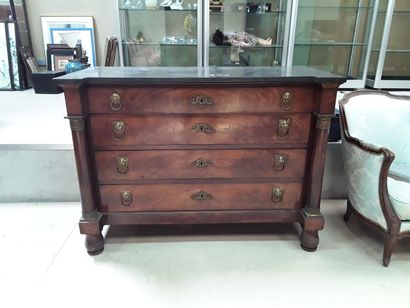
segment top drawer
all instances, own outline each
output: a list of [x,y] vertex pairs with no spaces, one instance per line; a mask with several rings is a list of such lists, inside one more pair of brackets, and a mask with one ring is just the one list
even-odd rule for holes
[[87,89],[87,95],[90,113],[185,113],[189,114],[206,113],[249,113],[281,112],[311,112],[313,108],[314,89],[306,87],[238,87],[216,88],[154,88],[112,87],[95,86]]

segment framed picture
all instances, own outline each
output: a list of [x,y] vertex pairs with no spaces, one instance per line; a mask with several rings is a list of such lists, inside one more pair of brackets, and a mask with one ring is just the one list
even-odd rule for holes
[[[47,53],[46,51],[47,59],[47,70],[52,71],[59,70],[59,68],[67,62],[71,59],[80,59],[81,53],[81,45],[76,45],[73,49],[66,44],[47,44]],[[62,63],[58,62],[58,60],[62,60]]]
[[54,65],[53,67],[54,69],[52,70],[64,70],[67,63],[68,65],[69,61],[70,59],[71,61],[74,57],[72,56],[62,55],[54,55],[53,58]]
[[[47,44],[66,44],[73,49],[77,44],[81,44],[82,50],[85,51],[88,57],[88,63],[92,66],[96,66],[96,57],[94,33],[93,18],[91,17],[41,17],[44,46],[45,51],[47,51]],[[54,66],[54,61],[51,65]]]
[[86,51],[86,54],[89,58],[88,62],[93,66],[96,65],[95,61],[95,57],[94,43],[93,30],[88,28],[50,28],[51,42],[53,44],[62,44],[67,43],[71,48],[77,45],[81,45],[82,52]]
[[26,60],[25,60],[29,68],[31,73],[35,73],[39,72],[39,69],[37,65],[36,61],[34,57],[30,56],[31,57],[27,57]]
[[32,74],[33,73],[37,73],[39,70],[35,59],[32,54],[31,48],[24,46],[20,46],[19,48],[19,52],[21,57],[24,61],[24,64],[27,71]]

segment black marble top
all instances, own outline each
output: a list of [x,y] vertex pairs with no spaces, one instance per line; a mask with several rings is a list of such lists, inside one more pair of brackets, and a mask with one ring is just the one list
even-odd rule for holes
[[82,83],[93,84],[179,84],[197,84],[204,83],[209,84],[232,83],[238,83],[245,84],[249,82],[265,83],[272,82],[276,83],[289,82],[299,83],[314,82],[320,83],[329,82],[341,83],[345,81],[345,77],[322,71],[308,67],[295,66],[290,68],[280,67],[211,67],[207,68],[199,67],[99,67],[91,68],[68,74],[55,79],[59,85],[68,84],[78,84]]

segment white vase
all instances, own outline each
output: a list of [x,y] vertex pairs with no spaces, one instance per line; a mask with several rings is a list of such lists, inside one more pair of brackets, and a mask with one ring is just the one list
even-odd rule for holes
[[145,0],[145,4],[146,8],[150,9],[151,8],[156,8],[157,6],[157,0]]

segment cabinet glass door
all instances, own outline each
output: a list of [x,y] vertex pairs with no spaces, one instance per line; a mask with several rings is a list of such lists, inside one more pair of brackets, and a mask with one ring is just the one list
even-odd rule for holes
[[210,37],[205,43],[205,63],[210,65],[223,66],[265,66],[282,65],[285,57],[284,40],[286,25],[286,21],[288,17],[287,10],[288,1],[284,0],[273,0],[256,2],[252,1],[222,0],[209,0],[209,5],[205,4],[205,7],[209,7],[209,21],[205,21],[205,27],[210,26],[205,32],[205,38]]
[[380,0],[378,11],[372,54],[370,59],[368,79],[367,85],[377,88],[410,88],[410,41],[408,32],[410,28],[410,1],[406,0],[398,0],[392,1],[384,0]]
[[370,51],[368,51],[368,46],[371,24],[373,19],[374,1],[370,0],[299,0],[297,12],[297,20],[295,34],[293,60],[293,65],[305,65],[346,76],[350,79],[360,80],[356,87],[364,86],[365,80],[366,58],[370,56]]
[[201,48],[198,36],[198,25],[201,21],[198,17],[199,3],[193,0],[119,0],[119,13],[122,45],[123,61],[125,66],[197,66],[201,57],[199,52]]

